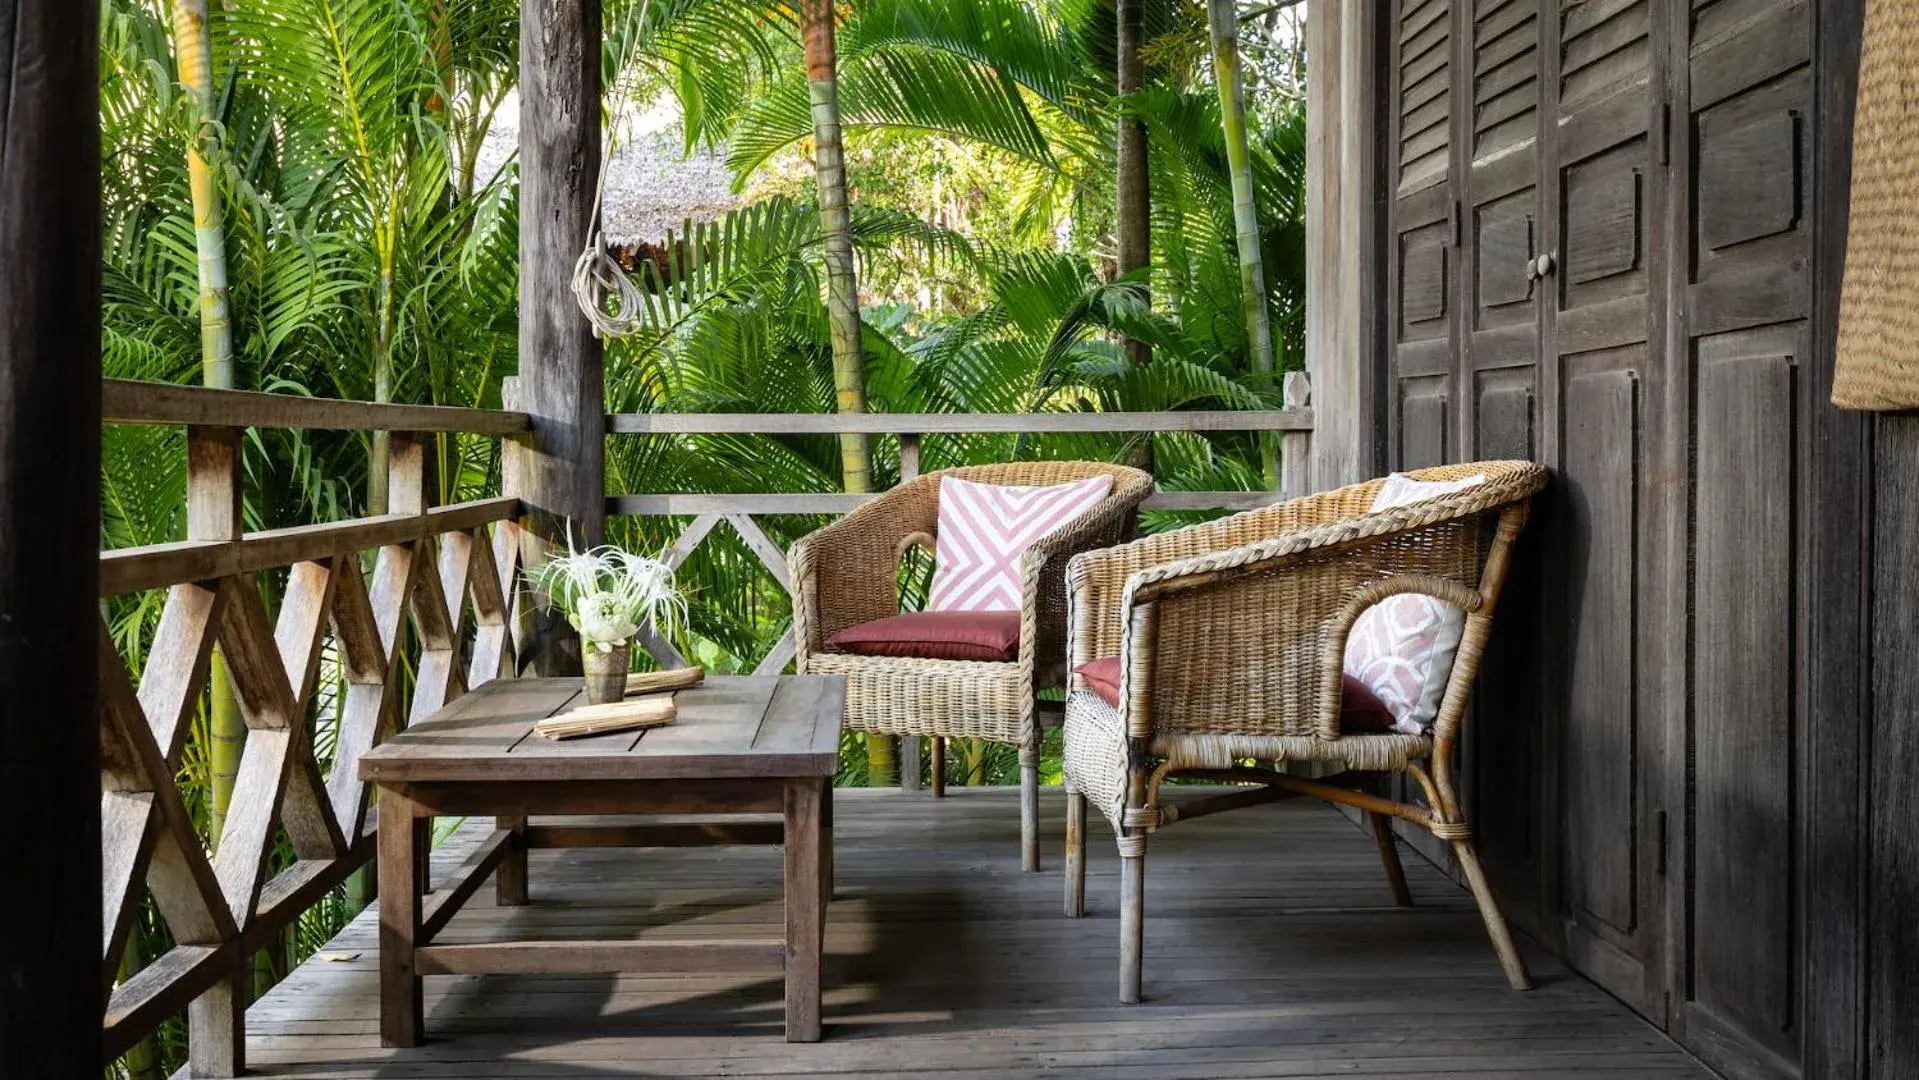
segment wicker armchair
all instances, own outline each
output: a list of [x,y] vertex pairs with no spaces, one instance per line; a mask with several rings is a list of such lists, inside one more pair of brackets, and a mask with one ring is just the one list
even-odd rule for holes
[[[1389,828],[1393,816],[1418,825],[1451,844],[1511,985],[1526,990],[1529,979],[1476,856],[1453,786],[1451,764],[1514,541],[1547,474],[1528,462],[1483,462],[1415,471],[1417,480],[1455,480],[1483,473],[1486,482],[1451,494],[1371,514],[1380,479],[1076,557],[1069,570],[1072,664],[1120,657],[1120,706],[1113,708],[1076,675],[1066,709],[1065,764],[1068,804],[1066,910],[1073,917],[1083,913],[1085,813],[1088,800],[1114,824],[1121,860],[1121,999],[1140,1000],[1145,852],[1150,834],[1183,818],[1304,795],[1354,806],[1368,814],[1397,902],[1411,904]],[[1466,612],[1464,629],[1430,734],[1348,734],[1341,731],[1341,668],[1349,633],[1360,612],[1388,596],[1408,592],[1432,595]],[[1161,783],[1172,773],[1248,787],[1187,802],[1162,801]],[[1373,772],[1400,772],[1414,778],[1425,805],[1382,798],[1359,786]],[[1243,764],[1247,760],[1327,763],[1347,772],[1313,781]]]
[[[1131,532],[1134,510],[1153,491],[1152,477],[1138,469],[1100,463],[1045,461],[965,467],[927,474],[899,486],[833,524],[801,539],[790,552],[799,672],[844,675],[848,683],[847,728],[891,735],[980,738],[1019,747],[1022,785],[1022,851],[1025,870],[1037,870],[1037,756],[1040,738],[1035,706],[1036,690],[1064,685],[1066,601],[1063,572],[1072,555],[1116,544]],[[913,544],[933,549],[937,528],[941,477],[950,475],[982,483],[1012,486],[1048,486],[1102,474],[1113,476],[1112,492],[1090,512],[1038,541],[1025,552],[1020,566],[1023,590],[1018,655],[1016,662],[957,661],[857,655],[830,651],[828,638],[838,630],[898,614],[897,574],[899,561]]]

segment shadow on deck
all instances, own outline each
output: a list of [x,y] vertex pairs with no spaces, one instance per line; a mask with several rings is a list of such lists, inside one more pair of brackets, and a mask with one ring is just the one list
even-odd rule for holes
[[[828,917],[824,1043],[783,1043],[779,980],[754,976],[446,977],[426,980],[427,1045],[383,1051],[378,1040],[376,925],[370,910],[248,1012],[248,1063],[258,1075],[312,1077],[730,1076],[961,1073],[983,1077],[1060,1072],[1105,1079],[1282,1076],[1710,1076],[1659,1032],[1535,947],[1525,949],[1540,987],[1527,995],[1508,990],[1467,895],[1419,857],[1405,858],[1418,908],[1394,909],[1370,838],[1330,809],[1301,800],[1183,824],[1154,844],[1148,860],[1145,1005],[1117,1005],[1117,861],[1104,823],[1092,826],[1086,919],[1060,915],[1064,803],[1057,789],[1042,797],[1045,873],[1019,872],[1017,792],[987,789],[955,791],[942,801],[903,791],[843,791],[838,810],[839,892]],[[441,942],[484,940],[501,932],[538,937],[779,933],[780,852],[764,848],[535,852],[529,908],[493,908],[487,888],[445,930]],[[471,823],[436,854],[436,863],[460,857],[482,832]]]

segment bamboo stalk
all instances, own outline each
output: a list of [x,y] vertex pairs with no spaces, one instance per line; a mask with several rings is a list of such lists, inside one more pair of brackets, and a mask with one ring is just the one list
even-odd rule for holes
[[[1235,0],[1207,0],[1215,77],[1233,201],[1236,240],[1249,361],[1263,388],[1270,391],[1275,362],[1254,184],[1247,133],[1241,62],[1237,47]],[[1260,435],[1261,457],[1269,488],[1277,488],[1280,482],[1276,448],[1270,436]]]

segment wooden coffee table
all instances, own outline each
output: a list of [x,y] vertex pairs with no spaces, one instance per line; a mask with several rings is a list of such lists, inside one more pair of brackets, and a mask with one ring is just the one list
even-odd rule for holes
[[[531,733],[533,723],[570,706],[581,692],[579,679],[494,680],[363,756],[359,775],[377,785],[382,1043],[388,1046],[417,1046],[423,1036],[423,975],[483,973],[784,972],[786,1040],[811,1043],[821,1037],[820,967],[825,909],[832,883],[832,787],[844,706],[844,682],[840,676],[720,677],[678,695],[679,719],[668,727],[555,742]],[[534,847],[687,845],[701,843],[784,843],[785,934],[757,940],[544,940],[434,945],[432,940],[490,873],[496,876],[500,904],[527,903],[526,851]],[[428,892],[427,858],[435,815],[493,815],[497,829],[438,889]],[[782,813],[785,822],[534,822],[530,815],[744,815]]]

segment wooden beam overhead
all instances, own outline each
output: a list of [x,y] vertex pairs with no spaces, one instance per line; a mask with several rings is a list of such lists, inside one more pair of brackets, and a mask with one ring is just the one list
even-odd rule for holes
[[98,9],[94,0],[0,0],[0,700],[0,819],[8,823],[11,874],[0,896],[0,1010],[0,1077],[99,1076],[102,1066],[102,876],[95,538],[99,537],[100,399],[100,132],[98,116]]

